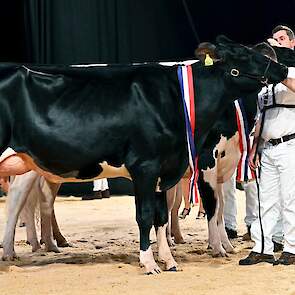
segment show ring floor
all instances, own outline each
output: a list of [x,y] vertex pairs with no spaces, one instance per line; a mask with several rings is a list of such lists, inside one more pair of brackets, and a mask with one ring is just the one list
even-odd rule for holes
[[[175,273],[164,272],[156,276],[143,276],[143,270],[139,268],[138,259],[139,246],[137,225],[135,219],[134,197],[112,197],[108,199],[88,201],[83,201],[79,198],[58,198],[55,205],[56,215],[62,232],[74,248],[61,248],[61,254],[46,253],[42,250],[37,253],[31,253],[31,248],[25,242],[25,228],[17,228],[16,239],[16,251],[20,259],[14,263],[0,262],[0,295],[7,295],[20,294],[24,295],[65,294],[96,294],[126,294],[130,295],[137,294],[149,295],[154,294],[180,295],[193,294],[201,295],[210,294],[226,295],[281,294],[295,294],[295,266],[274,266],[266,264],[244,267],[238,266],[238,260],[248,254],[252,243],[242,241],[241,237],[233,242],[237,253],[226,258],[212,258],[207,250],[207,226],[205,220],[196,220],[197,208],[193,208],[189,216],[184,220],[180,221],[186,244],[174,246],[172,252],[182,271]],[[243,192],[238,191],[239,213],[239,236],[246,232],[243,221],[245,206],[245,198]],[[0,233],[2,238],[3,233],[5,214],[5,204],[0,197]],[[155,241],[154,231],[151,240]]]

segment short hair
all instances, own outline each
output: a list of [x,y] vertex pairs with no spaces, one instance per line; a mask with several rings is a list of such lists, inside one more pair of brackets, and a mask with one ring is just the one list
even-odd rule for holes
[[261,42],[263,43],[259,43],[253,46],[252,49],[266,56],[275,61],[277,61],[277,56],[275,51],[270,45],[265,42]]
[[295,36],[293,30],[287,26],[283,25],[279,25],[277,26],[272,30],[272,34],[278,33],[277,32],[282,30],[286,31],[286,33],[290,40],[291,40],[295,39]]

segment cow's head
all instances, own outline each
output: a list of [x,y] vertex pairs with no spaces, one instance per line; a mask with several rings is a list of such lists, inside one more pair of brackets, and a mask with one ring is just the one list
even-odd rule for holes
[[222,63],[228,78],[239,87],[248,88],[248,90],[255,89],[259,84],[274,83],[280,82],[286,78],[288,70],[284,65],[277,63],[269,58],[248,47],[235,43],[224,36],[217,37],[216,52]]

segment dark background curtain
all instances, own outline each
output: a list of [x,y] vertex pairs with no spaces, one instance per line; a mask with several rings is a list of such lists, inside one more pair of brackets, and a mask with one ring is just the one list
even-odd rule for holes
[[[58,63],[62,64],[83,63],[126,63],[146,61],[181,60],[192,57],[199,37],[201,41],[213,41],[218,34],[224,34],[238,42],[249,44],[264,40],[269,36],[273,27],[278,24],[286,24],[295,29],[294,17],[295,5],[295,0],[250,0],[246,1],[228,0],[209,1],[189,0],[22,0],[11,0],[0,3],[0,61],[40,63]],[[191,24],[184,8],[185,1],[192,18]],[[76,185],[77,189],[85,191],[85,186]],[[194,35],[192,25],[197,32],[197,36]],[[91,184],[86,187],[90,191]]]
[[178,59],[182,57],[192,57],[193,52],[192,48],[197,45],[192,43],[190,34],[183,33],[190,30],[184,13],[178,13],[182,8],[181,1],[161,0],[138,1],[132,0],[26,0],[24,6],[24,20],[27,58],[29,62],[48,63],[127,63],[131,62]]
[[279,1],[261,0],[235,1],[237,0],[211,1],[185,0],[23,0],[8,0],[0,4],[0,61],[12,61],[46,63],[82,63],[86,62],[125,63],[140,61],[163,60],[177,60],[192,57],[197,43],[184,10],[183,1],[187,3],[195,27],[201,41],[213,41],[218,34],[225,34],[238,42],[249,43],[254,43],[262,40],[269,36],[272,28],[279,23],[287,24],[294,28],[294,22],[295,0],[283,0]]

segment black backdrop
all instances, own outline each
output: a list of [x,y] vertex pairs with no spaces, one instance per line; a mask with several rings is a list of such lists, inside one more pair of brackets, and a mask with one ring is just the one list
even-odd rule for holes
[[294,28],[294,22],[295,0],[250,0],[246,1],[226,0],[222,1],[218,0],[204,1],[194,0],[23,0],[8,0],[0,4],[0,60],[45,63],[81,63],[85,62],[124,63],[139,61],[162,60],[173,60],[191,57],[197,42],[193,34],[183,5],[185,1],[192,16],[193,22],[201,41],[215,40],[216,35],[223,33],[237,41],[245,43],[253,43],[266,38],[274,26],[280,23],[288,24]]
[[[127,63],[140,61],[179,60],[192,57],[198,38],[202,41],[213,41],[216,36],[222,33],[239,42],[246,43],[254,43],[262,40],[269,36],[272,28],[279,23],[287,24],[295,29],[294,17],[295,5],[295,0],[250,0],[246,1],[228,0],[203,1],[199,0],[22,0],[11,0],[0,3],[0,61],[47,63]],[[194,34],[183,5],[186,1],[197,35],[197,39]]]

